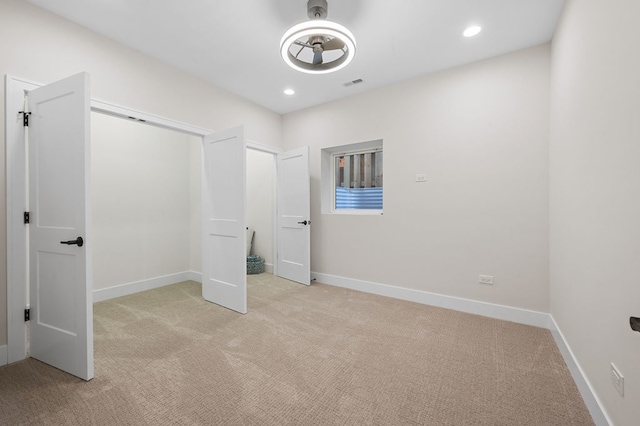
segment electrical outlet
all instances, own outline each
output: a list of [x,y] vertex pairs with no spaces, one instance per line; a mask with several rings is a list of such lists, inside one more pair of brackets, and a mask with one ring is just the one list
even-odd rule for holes
[[612,362],[610,366],[611,368],[611,379],[614,386],[620,395],[620,396],[624,397],[624,377],[613,363]]
[[416,174],[416,182],[426,182],[427,180],[427,175],[425,174]]
[[483,275],[479,275],[479,283],[483,284],[487,284],[492,285],[493,283],[493,276]]

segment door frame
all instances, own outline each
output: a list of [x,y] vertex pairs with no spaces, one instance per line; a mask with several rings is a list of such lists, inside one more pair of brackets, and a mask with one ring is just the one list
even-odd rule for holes
[[[28,227],[24,226],[23,213],[28,205],[26,173],[26,152],[24,143],[25,133],[21,115],[14,112],[24,110],[24,98],[26,93],[44,85],[8,74],[5,77],[5,157],[7,245],[7,355],[6,359],[0,358],[0,366],[22,360],[26,358],[26,323],[24,319],[24,309],[29,307],[27,284],[29,278],[27,269],[28,245]],[[159,127],[182,132],[201,137],[216,132],[209,129],[91,98],[91,111],[142,122]],[[247,148],[271,154],[275,156],[283,151],[277,148],[246,140]],[[277,215],[277,188],[274,188],[274,266],[273,274],[277,276],[277,228],[275,224]],[[277,166],[276,171],[276,180],[278,179]]]
[[277,224],[278,202],[278,190],[277,185],[279,177],[279,171],[277,165],[277,156],[283,152],[282,149],[256,143],[246,139],[246,148],[250,150],[256,151],[271,155],[275,179],[273,183],[272,203],[273,207],[272,218],[272,233],[273,237],[272,246],[272,275],[278,276],[278,228]]

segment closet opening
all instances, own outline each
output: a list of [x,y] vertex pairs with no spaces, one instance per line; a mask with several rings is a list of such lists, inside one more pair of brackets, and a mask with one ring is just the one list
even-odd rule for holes
[[[202,137],[177,130],[152,125],[140,120],[91,111],[91,174],[92,178],[93,268],[94,302],[186,280],[201,281],[202,262],[201,215],[202,167]],[[264,260],[264,272],[274,273],[274,223],[276,163],[274,154],[249,147],[246,151],[246,224],[254,233],[249,253]]]

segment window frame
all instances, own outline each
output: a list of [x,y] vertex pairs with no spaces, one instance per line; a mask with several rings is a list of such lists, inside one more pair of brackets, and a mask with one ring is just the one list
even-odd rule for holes
[[[383,140],[379,139],[366,142],[356,143],[324,148],[321,151],[321,214],[346,215],[383,215],[384,207],[384,189],[383,190],[383,209],[336,209],[336,173],[335,169],[336,157],[345,155],[349,155],[378,152],[384,152]],[[384,176],[384,154],[382,157],[382,167]]]

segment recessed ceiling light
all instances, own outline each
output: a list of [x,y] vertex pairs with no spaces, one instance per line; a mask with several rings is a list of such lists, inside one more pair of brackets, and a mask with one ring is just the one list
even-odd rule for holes
[[295,90],[288,88],[289,89],[285,89],[284,92],[285,95],[289,95],[290,96],[295,94]]
[[464,36],[467,37],[472,37],[478,35],[482,30],[483,29],[479,26],[475,25],[473,26],[467,27],[463,33]]

